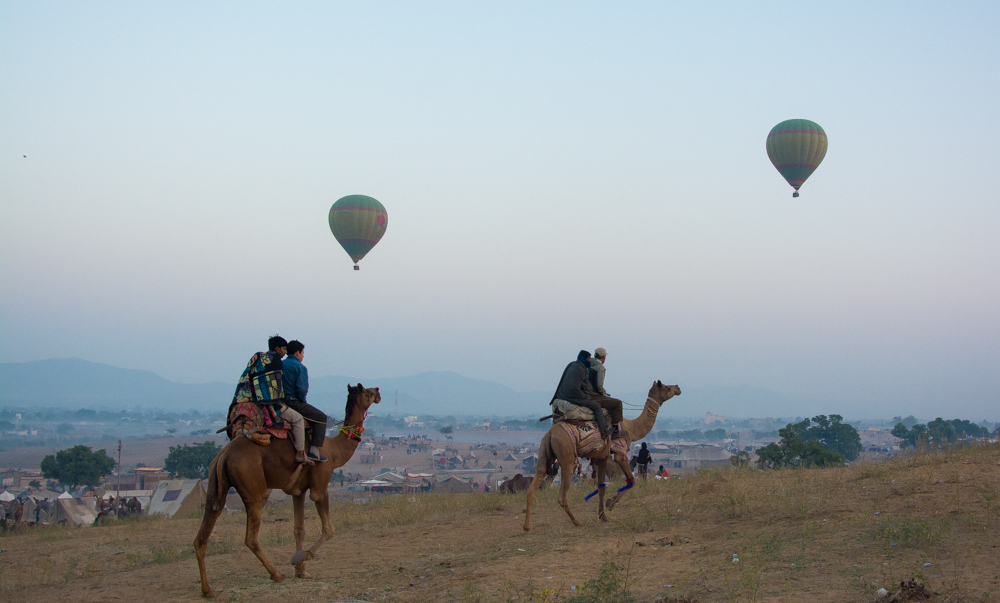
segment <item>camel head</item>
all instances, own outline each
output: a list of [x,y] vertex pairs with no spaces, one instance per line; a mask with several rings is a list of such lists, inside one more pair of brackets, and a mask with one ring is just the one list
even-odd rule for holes
[[381,397],[378,387],[370,388],[366,388],[360,383],[356,386],[352,386],[348,384],[348,398],[345,413],[345,417],[350,418],[352,413],[359,412],[364,416],[364,414],[372,404],[380,403]]
[[661,404],[673,397],[681,394],[681,391],[678,385],[664,385],[661,381],[657,380],[650,389],[648,395],[649,398],[658,402]]

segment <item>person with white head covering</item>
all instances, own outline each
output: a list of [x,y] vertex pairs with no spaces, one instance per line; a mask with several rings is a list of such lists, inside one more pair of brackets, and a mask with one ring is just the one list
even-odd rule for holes
[[623,418],[623,406],[621,400],[609,396],[604,386],[606,370],[605,365],[607,354],[606,348],[597,347],[590,364],[588,378],[584,385],[584,390],[590,397],[592,401],[596,402],[603,408],[608,410],[612,425],[612,438],[617,439],[626,435],[621,428],[621,422]]

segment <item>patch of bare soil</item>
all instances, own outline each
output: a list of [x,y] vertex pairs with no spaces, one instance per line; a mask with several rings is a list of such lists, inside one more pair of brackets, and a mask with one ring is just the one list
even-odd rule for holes
[[[524,494],[383,496],[361,505],[349,500],[337,501],[332,513],[336,534],[307,566],[314,580],[297,580],[289,563],[295,548],[289,505],[268,505],[260,533],[265,553],[289,578],[273,584],[256,558],[243,545],[245,516],[238,512],[222,516],[213,535],[207,562],[210,581],[223,601],[277,602],[361,600],[371,602],[572,602],[600,587],[605,574],[614,574],[619,601],[693,601],[876,601],[879,588],[887,590],[886,600],[912,581],[904,596],[927,592],[930,601],[986,600],[1000,593],[1000,541],[997,537],[1000,445],[910,458],[838,469],[767,472],[734,469],[709,471],[679,480],[643,482],[631,490],[603,524],[597,519],[596,502],[582,502],[593,483],[574,485],[569,502],[584,526],[575,528],[558,505],[552,488],[541,492],[533,514],[533,532],[522,532]],[[0,535],[0,597],[4,600],[57,600],[72,592],[75,601],[200,600],[198,573],[191,547],[199,520],[143,518],[95,528],[41,528]],[[316,512],[307,512],[307,546],[320,535]]]

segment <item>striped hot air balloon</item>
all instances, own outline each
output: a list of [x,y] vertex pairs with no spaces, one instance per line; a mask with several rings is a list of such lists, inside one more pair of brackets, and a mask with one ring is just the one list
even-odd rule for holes
[[823,128],[814,122],[804,119],[792,119],[781,122],[772,129],[767,137],[766,150],[771,162],[786,180],[795,190],[793,197],[799,197],[798,190],[824,159],[828,146],[827,136]]
[[330,209],[328,218],[330,229],[335,237],[354,262],[354,270],[359,270],[358,262],[378,243],[384,234],[387,226],[387,212],[383,205],[374,198],[363,195],[348,195],[335,202]]

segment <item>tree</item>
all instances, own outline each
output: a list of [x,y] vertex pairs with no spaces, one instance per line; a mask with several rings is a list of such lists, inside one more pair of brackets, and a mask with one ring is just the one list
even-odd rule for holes
[[[852,461],[857,459],[862,449],[860,435],[854,426],[842,423],[843,416],[832,414],[828,416],[821,414],[811,419],[817,425],[805,428],[802,432],[805,442],[816,441],[821,442],[824,449],[844,456],[847,461]],[[809,420],[802,422],[808,425]]]
[[704,439],[711,441],[720,441],[725,439],[727,434],[725,428],[717,428],[719,429],[708,430],[704,432]]
[[163,467],[174,476],[189,479],[204,479],[208,477],[208,470],[212,461],[222,448],[211,441],[207,441],[200,444],[196,443],[191,445],[171,446]]
[[41,468],[43,475],[47,478],[54,479],[61,483],[75,487],[81,485],[96,487],[102,477],[110,473],[115,466],[115,461],[107,455],[104,449],[95,452],[89,447],[82,445],[78,445],[71,448],[60,451],[53,455],[48,455],[43,458]]
[[37,489],[41,489],[41,483],[37,480],[32,480],[28,483],[29,487]]
[[175,434],[177,430],[176,428],[169,428],[165,430],[167,434],[171,435],[171,436]]
[[778,431],[782,439],[776,443],[771,443],[757,451],[759,467],[776,469],[789,466],[794,467],[820,467],[843,466],[846,458],[841,454],[825,449],[818,438],[807,443],[802,434],[808,429],[809,418],[794,424],[790,423]]
[[891,434],[900,439],[900,447],[916,446],[917,441],[926,441],[927,444],[936,448],[943,448],[949,444],[959,442],[969,437],[976,438],[986,437],[990,434],[986,428],[966,420],[955,419],[949,421],[939,417],[926,424],[916,424],[909,428],[903,423],[899,423],[892,429]]
[[14,423],[6,420],[0,420],[0,430],[6,431],[7,430],[13,430],[15,427]]
[[73,426],[69,423],[60,423],[57,428],[57,433],[62,434],[60,435],[65,435],[73,431]]
[[438,431],[442,434],[447,435],[453,433],[454,429],[451,425],[440,428]]
[[749,466],[750,462],[750,454],[746,451],[739,451],[738,453],[730,457],[730,461],[732,466],[736,467],[740,467]]

